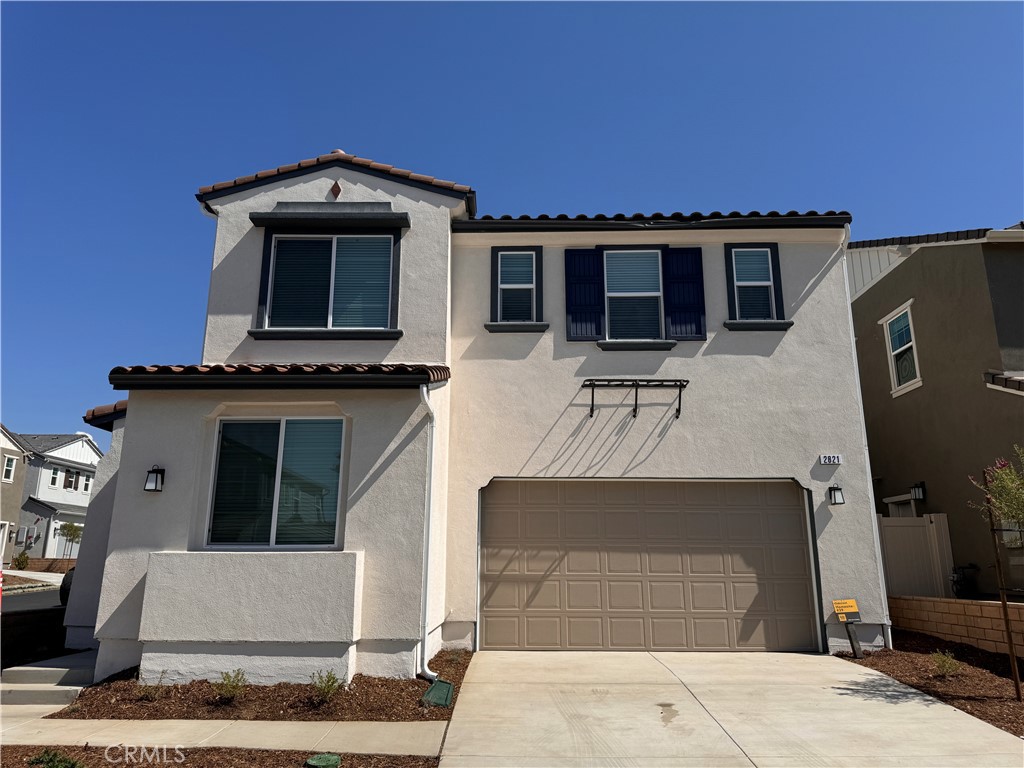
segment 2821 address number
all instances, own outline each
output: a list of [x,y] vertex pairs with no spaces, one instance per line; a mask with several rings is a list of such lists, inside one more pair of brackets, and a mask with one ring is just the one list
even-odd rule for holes
[[838,465],[842,464],[842,455],[836,454],[828,455],[824,454],[819,456],[819,463],[822,465]]

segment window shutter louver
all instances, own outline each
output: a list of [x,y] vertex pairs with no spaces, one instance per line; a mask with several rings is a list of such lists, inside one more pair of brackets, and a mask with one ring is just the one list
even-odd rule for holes
[[703,277],[702,252],[700,248],[667,248],[663,254],[662,263],[666,339],[706,339],[706,316]]
[[326,328],[330,295],[332,241],[328,239],[279,239],[276,244],[269,326],[280,328]]
[[332,326],[338,328],[387,328],[389,324],[391,277],[392,241],[387,237],[346,237],[337,239]]
[[604,268],[602,254],[598,249],[565,249],[566,336],[568,341],[595,341],[605,338],[605,299]]

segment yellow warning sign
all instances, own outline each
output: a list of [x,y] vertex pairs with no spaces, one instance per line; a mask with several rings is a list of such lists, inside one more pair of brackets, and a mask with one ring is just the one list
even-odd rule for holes
[[838,614],[859,613],[859,608],[855,599],[841,599],[832,601],[834,612]]

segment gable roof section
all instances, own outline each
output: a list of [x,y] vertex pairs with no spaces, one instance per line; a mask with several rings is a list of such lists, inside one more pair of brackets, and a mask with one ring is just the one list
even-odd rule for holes
[[414,186],[465,199],[469,216],[474,216],[476,206],[475,191],[469,186],[410,171],[350,154],[336,148],[327,154],[272,169],[260,171],[250,175],[201,187],[196,195],[197,200],[203,202],[242,190],[287,178],[298,176],[326,167],[339,166],[376,176],[389,177]]
[[847,244],[847,250],[862,248],[868,248],[907,245],[934,244],[970,240],[983,239],[991,229],[987,228],[964,230],[908,236],[869,240],[854,241]]
[[32,450],[18,434],[13,432],[0,422],[0,430],[14,445],[27,454],[32,453]]
[[19,438],[31,451],[42,454],[61,448],[86,437],[84,434],[19,434]]

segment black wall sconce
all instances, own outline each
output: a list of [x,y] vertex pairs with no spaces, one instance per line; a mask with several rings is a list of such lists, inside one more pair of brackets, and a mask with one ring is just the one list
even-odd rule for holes
[[151,492],[162,492],[165,478],[165,470],[153,464],[152,469],[147,472],[144,491]]
[[910,494],[911,500],[924,502],[926,494],[925,481],[920,481],[920,482],[910,487]]
[[845,500],[842,488],[837,485],[833,485],[828,488],[829,505],[840,505],[845,504]]

